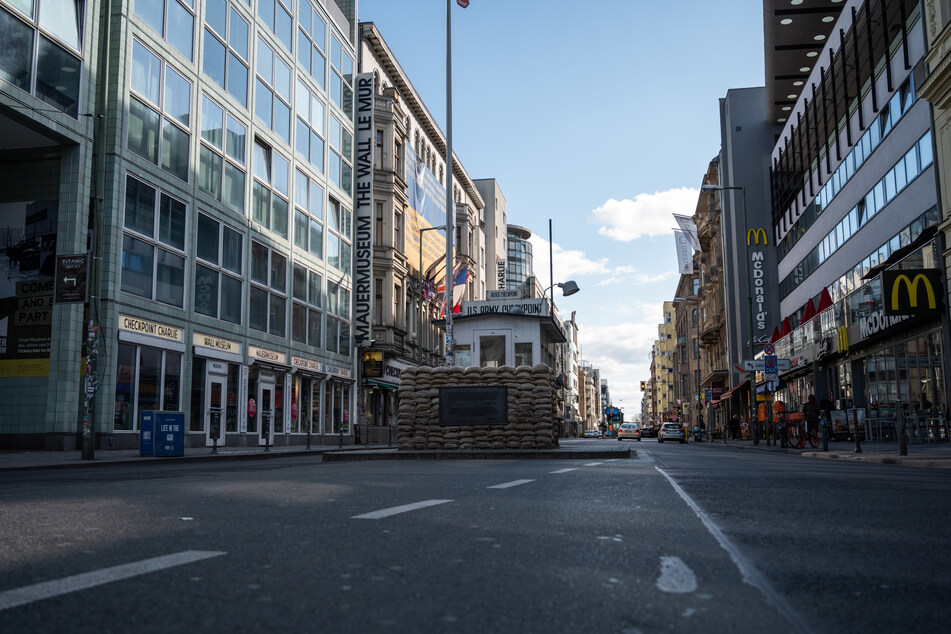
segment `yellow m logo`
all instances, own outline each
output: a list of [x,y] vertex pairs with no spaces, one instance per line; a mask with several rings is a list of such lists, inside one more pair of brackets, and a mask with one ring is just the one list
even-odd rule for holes
[[917,273],[912,280],[905,274],[898,275],[893,282],[891,288],[891,301],[890,306],[892,311],[899,311],[899,291],[901,284],[904,284],[909,294],[909,302],[908,306],[911,308],[917,308],[918,304],[918,286],[919,282],[923,283],[927,291],[928,303],[928,308],[933,310],[937,308],[935,297],[934,290],[930,281],[923,273]]
[[748,247],[751,243],[760,244],[760,238],[762,238],[762,244],[764,245],[768,244],[766,232],[763,228],[749,228],[747,234],[747,243]]

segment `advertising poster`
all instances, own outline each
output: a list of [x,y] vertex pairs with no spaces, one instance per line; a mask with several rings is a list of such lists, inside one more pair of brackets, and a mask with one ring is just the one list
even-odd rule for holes
[[[419,266],[420,231],[427,228],[446,225],[446,204],[445,187],[417,155],[413,147],[406,143],[406,176],[408,203],[411,210],[406,217],[406,251],[411,267],[416,270]],[[423,232],[422,261],[424,286],[428,294],[441,284],[445,277],[446,236],[443,229]]]
[[0,204],[0,284],[0,377],[37,377],[48,376],[51,338],[58,204],[55,200],[6,203]]

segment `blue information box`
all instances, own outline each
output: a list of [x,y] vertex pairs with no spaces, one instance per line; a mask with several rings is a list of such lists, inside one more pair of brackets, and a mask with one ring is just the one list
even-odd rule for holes
[[155,412],[154,423],[154,456],[161,457],[184,456],[184,442],[185,424],[183,412]]

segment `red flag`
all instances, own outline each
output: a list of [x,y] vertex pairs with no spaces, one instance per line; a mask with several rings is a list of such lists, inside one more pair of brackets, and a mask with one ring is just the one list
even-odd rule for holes
[[466,8],[469,4],[469,0],[457,0],[457,4],[463,8]]

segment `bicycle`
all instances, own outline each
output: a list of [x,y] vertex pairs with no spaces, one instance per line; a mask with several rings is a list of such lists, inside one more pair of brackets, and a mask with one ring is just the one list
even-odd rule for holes
[[804,428],[802,422],[789,422],[785,424],[784,435],[787,445],[792,448],[797,449],[802,449],[808,441],[812,448],[817,448],[820,441],[819,433],[817,429],[810,429],[808,425]]

